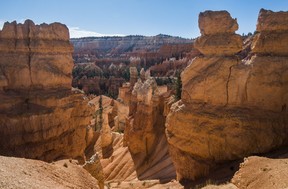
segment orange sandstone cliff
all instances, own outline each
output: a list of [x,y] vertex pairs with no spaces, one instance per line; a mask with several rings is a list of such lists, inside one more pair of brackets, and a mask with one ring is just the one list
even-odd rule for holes
[[242,48],[242,42],[240,36],[233,33],[239,28],[236,20],[231,18],[230,14],[225,11],[207,11],[199,14],[199,27],[201,31],[201,35],[196,41],[194,45],[203,55],[195,58],[192,62],[183,72],[181,76],[183,87],[181,100],[173,104],[166,121],[166,133],[168,140],[170,153],[176,169],[178,179],[189,179],[193,180],[207,175],[222,164],[254,154],[264,153],[288,144],[288,111],[286,107],[288,103],[288,52],[287,45],[288,27],[287,12],[276,12],[268,11],[261,9],[257,26],[257,32],[252,45],[253,56],[249,60],[241,61],[236,55]]
[[72,54],[73,48],[69,41],[69,35],[68,28],[64,25],[59,23],[35,25],[31,20],[26,20],[24,24],[10,23],[5,23],[0,35],[0,97],[1,101],[0,106],[0,154],[3,155],[24,157],[49,161],[61,158],[83,158],[86,143],[85,139],[86,133],[86,126],[89,124],[91,112],[83,95],[75,90],[71,92],[72,70],[73,65]]

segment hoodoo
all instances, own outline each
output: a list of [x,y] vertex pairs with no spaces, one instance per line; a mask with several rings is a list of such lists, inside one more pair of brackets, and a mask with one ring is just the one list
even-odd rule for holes
[[257,27],[257,33],[254,39],[252,47],[253,57],[240,61],[236,54],[240,51],[242,42],[240,36],[233,33],[238,27],[236,21],[230,17],[229,13],[225,11],[207,11],[199,14],[199,25],[202,35],[195,41],[195,47],[204,55],[196,57],[184,71],[181,76],[183,87],[181,100],[173,104],[166,121],[166,133],[168,140],[170,152],[177,172],[178,179],[190,179],[194,180],[202,176],[206,176],[221,164],[255,154],[264,153],[288,144],[288,112],[286,108],[288,101],[288,52],[286,47],[288,32],[287,12],[276,12],[261,10],[259,16]]

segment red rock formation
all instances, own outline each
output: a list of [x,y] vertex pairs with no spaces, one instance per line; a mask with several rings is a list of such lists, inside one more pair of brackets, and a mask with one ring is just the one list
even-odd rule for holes
[[[285,15],[288,13],[275,13],[261,9],[257,26],[257,36],[253,39],[252,52],[256,53],[250,60],[241,62],[234,54],[241,49],[238,37],[233,33],[237,27],[235,21],[227,16],[227,12],[204,12],[199,15],[199,25],[202,31],[202,36],[197,40],[195,45],[205,56],[197,57],[183,72],[181,76],[183,87],[181,101],[174,103],[166,121],[166,129],[170,152],[176,168],[178,179],[196,179],[207,175],[223,163],[245,157],[252,154],[263,153],[288,144],[287,131],[288,114],[286,106],[288,102],[288,74],[287,70],[288,66],[288,51],[284,49],[278,50],[278,45],[282,46],[282,40],[287,38],[288,30],[284,29],[288,24],[286,18],[275,22],[280,15]],[[218,18],[225,18],[226,22],[217,22]],[[207,38],[207,43],[200,42],[202,37]],[[211,28],[217,25],[214,35]],[[275,32],[274,28],[282,28]],[[272,35],[274,40],[269,40]],[[209,21],[211,24],[205,23]]]
[[32,21],[26,20],[24,24],[9,23],[5,23],[2,31],[0,31],[0,97],[2,100],[0,106],[0,153],[3,155],[16,156],[39,159],[47,161],[68,157],[79,158],[83,157],[86,144],[85,138],[86,132],[86,125],[88,125],[90,119],[90,110],[87,105],[88,101],[84,99],[83,95],[76,91],[71,91],[71,74],[73,65],[72,54],[73,48],[69,41],[69,34],[66,26],[59,23],[35,25]]

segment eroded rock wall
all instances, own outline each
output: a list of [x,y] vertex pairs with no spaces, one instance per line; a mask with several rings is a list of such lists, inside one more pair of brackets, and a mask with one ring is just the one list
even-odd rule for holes
[[1,155],[17,156],[50,161],[61,158],[83,158],[86,143],[85,139],[86,133],[86,126],[89,124],[91,111],[87,104],[88,102],[82,94],[76,90],[71,91],[72,71],[73,64],[72,55],[73,48],[69,41],[69,35],[68,28],[64,25],[59,23],[35,25],[31,20],[26,20],[24,24],[10,23],[5,23],[3,29],[0,33],[0,96],[1,100],[0,107],[0,151]]
[[236,21],[230,17],[226,11],[207,11],[199,15],[199,25],[202,36],[196,40],[195,45],[203,55],[196,58],[183,72],[181,76],[183,87],[181,100],[173,105],[166,121],[166,133],[168,140],[169,148],[177,173],[178,179],[196,179],[207,175],[223,163],[245,157],[252,154],[263,153],[288,144],[288,112],[286,107],[288,103],[288,52],[281,42],[288,37],[287,23],[287,12],[281,12],[275,13],[271,11],[261,10],[259,16],[257,27],[257,32],[252,45],[253,56],[248,60],[241,61],[235,54],[242,49],[240,37],[233,32],[238,28]]
[[135,164],[137,176],[140,180],[154,179],[158,179],[162,182],[166,182],[176,177],[175,176],[175,169],[169,154],[167,140],[165,134],[165,129],[164,125],[165,121],[164,110],[164,97],[158,88],[155,79],[147,76],[147,80],[142,82],[140,78],[135,84],[131,95],[129,113],[125,130],[124,138]]

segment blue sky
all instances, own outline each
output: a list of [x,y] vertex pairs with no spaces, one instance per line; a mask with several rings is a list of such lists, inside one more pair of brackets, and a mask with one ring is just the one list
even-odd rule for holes
[[94,35],[94,36],[109,35],[126,35],[135,34],[151,36],[156,35],[160,33],[189,38],[193,38],[200,35],[198,27],[198,16],[201,11],[210,10],[225,10],[229,11],[233,18],[237,18],[239,26],[237,33],[241,34],[255,31],[258,13],[261,8],[277,11],[288,11],[288,0],[207,0],[1,0],[0,5],[0,27],[1,29],[4,21],[13,21],[22,22],[26,19],[32,19],[36,24],[44,23],[60,22],[65,24],[70,28],[70,37],[76,37]]

